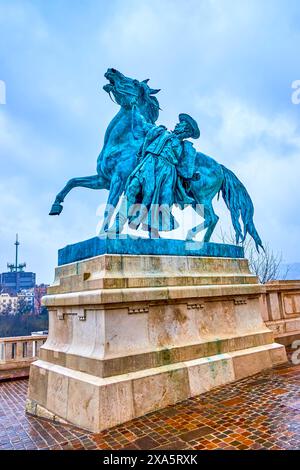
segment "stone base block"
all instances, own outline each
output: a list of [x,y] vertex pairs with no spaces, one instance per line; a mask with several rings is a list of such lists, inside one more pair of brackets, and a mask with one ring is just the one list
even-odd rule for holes
[[267,345],[193,360],[121,375],[105,378],[98,377],[39,360],[32,365],[29,395],[26,408],[28,413],[61,422],[70,423],[93,432],[99,432],[132,419],[209,391],[214,388],[254,374],[286,360],[284,346],[274,343]]
[[262,316],[262,296],[264,289],[250,272],[247,260],[239,258],[188,256],[122,255],[107,254],[59,266],[56,270],[55,280],[43,302],[49,309],[49,334],[46,343],[41,347],[39,358],[31,367],[27,410],[31,413],[65,421],[95,432],[106,429],[134,418],[205,392],[213,388],[256,373],[286,360],[284,347],[274,343],[273,333],[265,326]]

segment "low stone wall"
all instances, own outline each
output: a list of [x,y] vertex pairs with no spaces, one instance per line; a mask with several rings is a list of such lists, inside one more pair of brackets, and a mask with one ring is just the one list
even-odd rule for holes
[[29,367],[32,362],[37,359],[40,347],[43,345],[47,338],[47,335],[35,335],[33,336],[24,336],[14,337],[0,338],[0,380],[4,379],[30,375],[29,374]]
[[263,317],[268,328],[269,328],[274,332],[275,340],[278,342],[287,346],[292,344],[296,340],[300,340],[300,280],[292,281],[273,281],[265,284],[266,292],[262,297],[263,307]]

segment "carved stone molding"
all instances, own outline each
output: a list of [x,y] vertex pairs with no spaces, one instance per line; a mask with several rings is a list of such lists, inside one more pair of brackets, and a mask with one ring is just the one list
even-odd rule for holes
[[206,306],[205,305],[204,303],[189,303],[188,302],[187,307],[188,310],[193,309],[202,309]]
[[237,298],[235,299],[234,300],[234,304],[237,305],[242,305],[247,304],[247,298]]
[[86,321],[86,317],[87,313],[85,312],[88,312],[84,309],[83,309],[79,311],[78,314],[78,319],[81,321]]
[[67,316],[78,316],[78,319],[81,321],[85,321],[86,319],[86,311],[84,310],[79,311],[81,312],[73,312],[63,311],[62,309],[58,309],[57,312],[57,318],[60,320],[64,320],[64,317]]
[[148,313],[149,311],[149,306],[145,306],[143,307],[135,307],[137,308],[128,307],[128,314],[141,314]]
[[59,320],[63,320],[64,318],[64,312],[60,309],[58,309],[57,312],[57,317]]

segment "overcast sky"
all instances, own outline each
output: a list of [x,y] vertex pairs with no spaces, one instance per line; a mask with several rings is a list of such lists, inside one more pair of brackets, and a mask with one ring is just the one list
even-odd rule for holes
[[[163,89],[158,96],[162,110],[159,121],[172,128],[179,112],[187,112],[197,119],[202,134],[195,146],[234,171],[248,189],[255,206],[255,222],[262,239],[282,254],[286,262],[300,261],[300,125],[300,106],[292,103],[292,82],[300,78],[299,48],[300,40],[300,5],[298,0],[113,0],[0,0],[0,79],[6,83],[6,104],[0,104],[0,155],[1,159],[0,194],[0,271],[5,270],[7,261],[13,261],[15,232],[19,232],[21,243],[21,261],[26,261],[29,270],[37,272],[39,281],[51,282],[59,247],[95,236],[98,219],[96,215],[97,206],[105,201],[108,192],[77,189],[67,197],[61,217],[49,217],[48,212],[55,195],[70,177],[94,174],[97,156],[101,148],[106,127],[118,109],[101,88],[105,82],[103,75],[108,67],[115,67],[127,75],[140,80],[150,78],[152,87]],[[215,200],[215,211],[221,216],[219,225],[227,226],[230,217],[222,202]]]

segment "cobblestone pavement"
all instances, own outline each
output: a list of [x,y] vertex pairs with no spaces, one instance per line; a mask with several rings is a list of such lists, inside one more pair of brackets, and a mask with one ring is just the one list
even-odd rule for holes
[[99,434],[92,434],[69,426],[65,426],[25,415],[24,410],[28,383],[25,379],[0,383],[0,449],[159,449],[163,450],[202,449],[300,449],[300,365],[296,366],[290,363],[214,390],[195,398],[187,400],[179,404],[134,420]]

